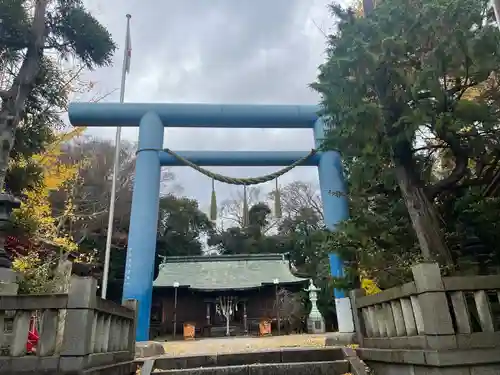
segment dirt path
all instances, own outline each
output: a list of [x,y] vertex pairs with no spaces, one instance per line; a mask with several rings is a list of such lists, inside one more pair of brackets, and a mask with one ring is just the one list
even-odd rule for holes
[[266,337],[242,337],[201,339],[193,341],[180,341],[164,342],[165,353],[169,356],[173,356],[191,354],[209,354],[220,353],[243,352],[248,352],[265,349],[288,347],[324,347],[326,335],[314,335],[304,334],[302,335],[297,335]]

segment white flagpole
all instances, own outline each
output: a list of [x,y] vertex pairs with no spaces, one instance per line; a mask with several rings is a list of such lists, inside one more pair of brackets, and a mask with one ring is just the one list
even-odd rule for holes
[[[119,163],[121,140],[121,127],[117,127],[115,138],[115,149],[113,169],[112,179],[111,194],[109,210],[105,255],[105,260],[102,284],[101,297],[105,300],[107,293],[108,281],[112,239],[114,215],[115,208],[117,179],[119,171]],[[126,76],[129,71],[130,67],[131,42],[130,37],[130,22],[131,14],[126,14],[127,20],[126,35],[124,51],[124,57],[122,71],[120,94],[120,103],[124,102],[125,89],[126,83]]]

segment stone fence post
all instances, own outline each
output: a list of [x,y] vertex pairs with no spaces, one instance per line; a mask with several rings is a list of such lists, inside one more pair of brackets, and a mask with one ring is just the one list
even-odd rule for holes
[[437,263],[421,263],[412,267],[413,276],[417,292],[423,326],[423,334],[425,335],[426,345],[428,349],[452,349],[457,347],[456,337],[447,297],[445,291],[443,280]]
[[357,307],[356,303],[358,298],[365,296],[366,292],[362,289],[358,289],[352,290],[349,293],[352,305],[353,321],[355,333],[355,337],[356,343],[362,347],[364,343],[364,334],[365,330],[364,321],[360,318]]
[[60,368],[65,371],[78,371],[86,367],[87,356],[92,353],[91,346],[93,338],[94,309],[96,302],[97,284],[97,280],[91,277],[82,277],[72,276],[68,296],[67,310],[65,318],[61,357],[60,362]]
[[134,317],[133,325],[130,331],[131,333],[128,338],[128,349],[133,353],[135,353],[136,341],[136,330],[137,326],[138,308],[138,301],[134,299],[128,299],[124,301],[123,302],[123,306],[124,306],[130,309],[134,310],[135,314],[135,319]]

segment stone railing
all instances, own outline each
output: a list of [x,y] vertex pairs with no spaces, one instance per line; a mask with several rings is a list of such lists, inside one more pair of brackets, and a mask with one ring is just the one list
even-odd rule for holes
[[[91,370],[97,374],[121,370],[120,374],[131,373],[135,350],[135,301],[127,301],[124,306],[96,297],[97,284],[95,279],[89,278],[72,277],[68,294],[0,296],[0,366],[2,373],[16,374],[27,373],[61,373],[80,373]],[[27,353],[27,343],[30,324],[36,316],[39,339],[35,349],[32,353]]]
[[[388,367],[380,367],[382,363],[400,366],[448,367],[475,368],[474,366],[487,367],[489,371],[500,371],[500,276],[450,277],[441,277],[438,265],[433,263],[425,263],[412,267],[414,281],[370,296],[363,296],[357,291],[352,293],[357,339],[360,345],[359,354],[370,366],[379,367],[381,372],[388,371]],[[400,374],[406,374],[404,367],[396,367]]]

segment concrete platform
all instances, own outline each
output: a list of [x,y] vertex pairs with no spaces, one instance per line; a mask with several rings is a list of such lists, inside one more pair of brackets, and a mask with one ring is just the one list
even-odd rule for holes
[[304,334],[262,337],[250,337],[246,336],[213,338],[201,338],[190,341],[186,341],[180,340],[172,341],[168,339],[157,341],[163,345],[166,356],[198,355],[216,353],[249,352],[264,350],[292,347],[309,348],[315,348],[329,346],[345,346],[353,343],[354,335],[350,334],[327,333],[325,334]]

